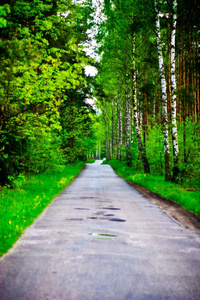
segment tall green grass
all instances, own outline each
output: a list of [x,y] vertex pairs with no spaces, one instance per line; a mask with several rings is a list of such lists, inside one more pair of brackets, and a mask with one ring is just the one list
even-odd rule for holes
[[83,162],[79,162],[75,164],[69,164],[60,172],[48,174],[48,173],[32,175],[25,181],[25,186],[19,188],[20,184],[14,189],[0,189],[0,256],[7,252],[21,235],[24,231],[24,229],[31,225],[36,217],[38,217],[41,213],[56,196],[76,177],[83,167],[85,163]]
[[168,199],[171,199],[182,206],[186,209],[200,216],[200,191],[190,191],[186,188],[174,183],[170,182],[166,182],[162,176],[149,175],[140,173],[127,166],[125,162],[113,160],[107,163],[111,165],[118,175],[127,180],[138,184],[150,190],[155,193],[160,195]]
[[90,159],[86,162],[89,164],[91,164],[95,162],[97,160],[95,159]]

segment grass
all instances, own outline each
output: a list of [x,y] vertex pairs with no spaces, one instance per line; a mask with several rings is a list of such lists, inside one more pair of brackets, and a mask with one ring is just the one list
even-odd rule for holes
[[95,159],[91,159],[86,162],[89,164],[91,164],[95,162],[97,160]]
[[189,191],[185,188],[177,184],[170,182],[166,182],[163,177],[159,176],[143,174],[138,172],[127,166],[125,162],[113,160],[107,163],[111,165],[118,175],[127,180],[138,184],[150,190],[155,193],[160,195],[168,199],[171,199],[182,206],[187,210],[199,215],[200,217],[200,191]]
[[24,230],[33,223],[34,219],[38,217],[42,212],[59,193],[78,175],[85,163],[81,162],[74,164],[69,164],[60,172],[49,174],[41,174],[31,175],[26,181],[24,188],[6,189],[0,190],[0,257],[7,252],[22,234],[24,234]]

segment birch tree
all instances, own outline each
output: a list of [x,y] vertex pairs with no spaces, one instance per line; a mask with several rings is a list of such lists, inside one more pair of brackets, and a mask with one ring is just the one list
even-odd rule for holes
[[163,13],[162,15],[158,10],[157,0],[156,2],[155,0],[156,20],[156,27],[157,45],[159,64],[159,70],[161,79],[162,99],[162,109],[163,129],[164,145],[165,165],[165,180],[170,182],[171,178],[170,155],[169,140],[168,125],[168,121],[167,100],[167,86],[165,77],[164,62],[162,51],[161,31],[160,26],[160,17],[163,17]]
[[175,57],[175,47],[176,35],[177,15],[177,0],[173,0],[173,20],[172,24],[171,43],[171,76],[172,96],[172,100],[171,98],[172,106],[171,118],[172,128],[172,133],[173,153],[174,162],[173,171],[173,181],[178,181],[179,169],[178,163],[179,159],[178,157],[179,153],[178,141],[177,128],[176,113],[177,109],[176,92],[177,87],[176,87],[175,66],[175,62],[176,64]]
[[126,84],[125,82],[126,88],[125,86],[126,91],[125,96],[125,113],[126,111],[125,120],[125,141],[126,157],[127,165],[130,166],[132,165],[131,150],[131,111],[130,94],[129,81],[127,77],[126,79]]
[[142,143],[141,134],[138,120],[139,120],[138,116],[137,101],[137,83],[136,72],[135,53],[135,37],[133,37],[133,67],[132,71],[133,83],[133,89],[132,96],[133,108],[134,122],[136,133],[138,145],[138,149],[143,163],[144,172],[148,174],[150,173],[150,169],[149,164],[147,158],[145,149]]
[[121,111],[120,100],[119,95],[118,93],[117,100],[117,159],[120,160],[120,155],[121,157],[120,153],[121,137],[122,137],[121,134]]

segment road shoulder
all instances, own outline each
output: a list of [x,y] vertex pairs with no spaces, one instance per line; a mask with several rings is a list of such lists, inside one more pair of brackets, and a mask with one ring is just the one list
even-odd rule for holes
[[158,194],[154,193],[151,191],[135,183],[126,180],[127,183],[138,191],[143,195],[149,199],[156,205],[160,207],[166,214],[172,218],[182,226],[188,229],[199,232],[200,234],[200,217],[189,211],[185,209],[180,205],[174,202],[173,200],[165,198]]

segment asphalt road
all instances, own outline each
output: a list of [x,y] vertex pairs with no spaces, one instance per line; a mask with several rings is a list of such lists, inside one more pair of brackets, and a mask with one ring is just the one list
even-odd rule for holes
[[111,167],[107,165],[99,165],[98,160],[95,164],[87,165],[74,182],[60,194],[18,241],[13,248],[0,260],[0,300],[12,299],[17,300],[42,300],[46,299],[55,300],[130,300],[153,299],[160,300],[164,299],[195,300],[200,299],[200,236],[198,232],[188,230],[169,217],[157,206],[140,194],[115,174]]

